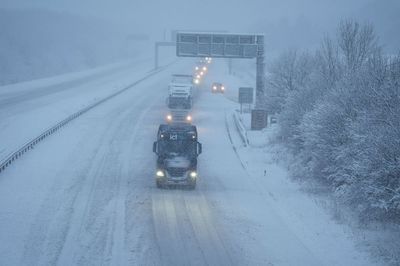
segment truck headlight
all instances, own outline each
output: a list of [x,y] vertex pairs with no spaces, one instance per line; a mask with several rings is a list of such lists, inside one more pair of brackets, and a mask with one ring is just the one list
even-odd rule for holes
[[213,90],[216,90],[218,88],[215,86],[213,86]]
[[164,172],[162,170],[158,170],[156,173],[156,176],[159,177],[164,177]]
[[221,88],[221,90],[224,90],[225,89],[223,85]]
[[192,118],[189,114],[186,118],[187,121],[191,121],[192,119]]
[[195,79],[194,82],[195,84],[199,84],[199,79]]
[[197,177],[197,173],[195,171],[191,171],[193,172],[190,172],[190,177],[195,178]]
[[203,71],[207,71],[207,67],[205,65],[203,68]]
[[172,120],[172,116],[171,115],[167,115],[167,120],[170,121]]

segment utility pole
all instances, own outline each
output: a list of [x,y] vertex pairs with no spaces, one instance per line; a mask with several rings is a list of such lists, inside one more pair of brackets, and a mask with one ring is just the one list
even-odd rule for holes
[[232,75],[232,65],[233,61],[232,63],[232,58],[229,58],[228,61],[228,67],[229,75]]

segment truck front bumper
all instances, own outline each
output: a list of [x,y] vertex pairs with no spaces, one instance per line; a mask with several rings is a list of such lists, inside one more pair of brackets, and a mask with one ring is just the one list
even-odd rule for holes
[[192,176],[188,173],[184,173],[186,174],[183,176],[176,177],[174,176],[170,176],[167,172],[166,175],[162,177],[158,176],[156,176],[157,183],[158,182],[159,182],[165,185],[189,185],[196,181],[197,177],[197,173],[196,176]]

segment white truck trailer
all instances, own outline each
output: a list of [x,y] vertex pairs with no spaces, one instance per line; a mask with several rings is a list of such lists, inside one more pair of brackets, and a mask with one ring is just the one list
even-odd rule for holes
[[191,109],[192,105],[193,81],[193,75],[174,74],[168,88],[169,92],[168,101],[168,107],[171,109]]

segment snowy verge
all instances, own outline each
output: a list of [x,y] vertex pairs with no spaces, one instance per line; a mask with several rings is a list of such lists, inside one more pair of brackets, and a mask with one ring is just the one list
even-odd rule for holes
[[[343,230],[352,240],[357,247],[375,257],[380,258],[379,264],[398,265],[399,261],[398,249],[400,248],[398,239],[399,235],[399,230],[398,225],[373,223],[369,225],[359,223],[358,219],[351,208],[338,203],[336,199],[332,198],[329,189],[323,185],[309,180],[306,184],[301,179],[297,179],[293,184],[304,196],[313,201],[317,208],[324,212],[324,215],[343,228]],[[292,173],[298,170],[292,170],[292,163],[297,161],[290,153],[279,141],[278,132],[279,128],[278,124],[271,124],[266,128],[260,131],[250,131],[250,114],[240,114],[240,121],[246,130],[247,136],[249,143],[249,149],[256,150],[264,150],[270,161],[274,163],[285,172],[286,179],[290,182]],[[268,162],[263,166],[269,170]]]
[[[330,213],[319,203],[317,199],[309,195],[302,190],[301,185],[290,180],[288,171],[278,163],[276,153],[278,152],[271,143],[276,133],[276,125],[267,128],[261,131],[247,131],[250,145],[245,147],[238,141],[239,137],[236,138],[232,137],[234,149],[246,171],[258,186],[262,187],[269,203],[282,220],[304,245],[309,250],[325,265],[371,265],[380,264],[383,262],[373,260],[363,246],[358,246],[359,242],[352,232],[349,226],[337,223],[332,217]],[[236,127],[233,120],[227,123],[231,130],[231,134],[242,134],[239,130],[234,131]]]

